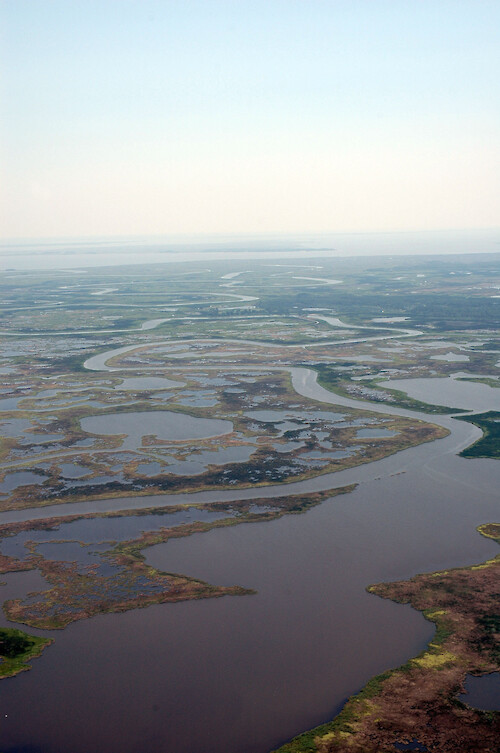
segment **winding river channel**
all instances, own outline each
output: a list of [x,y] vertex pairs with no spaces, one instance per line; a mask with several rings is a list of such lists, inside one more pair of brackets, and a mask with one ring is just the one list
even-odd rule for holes
[[[364,588],[371,583],[401,579],[423,572],[478,562],[497,553],[498,546],[475,533],[478,524],[498,520],[499,464],[492,460],[458,458],[457,453],[480,436],[479,428],[448,416],[430,416],[385,405],[338,397],[318,386],[313,370],[291,367],[293,386],[299,394],[322,402],[427,420],[448,428],[448,437],[403,451],[376,462],[300,482],[244,490],[112,499],[1,514],[0,522],[95,510],[123,509],[193,502],[267,497],[358,484],[353,492],[329,500],[302,515],[290,515],[271,522],[241,525],[180,539],[146,550],[147,562],[164,570],[192,575],[216,584],[237,584],[256,589],[257,595],[168,604],[79,622],[53,634],[57,641],[33,665],[32,671],[0,684],[1,753],[82,753],[97,749],[112,753],[265,753],[301,731],[327,720],[373,675],[401,663],[422,650],[434,628],[416,610],[371,596]],[[40,577],[29,572],[6,576],[3,597],[40,587]],[[114,351],[89,359],[86,368],[103,369]],[[492,409],[499,408],[500,390],[491,389]],[[479,384],[467,383],[470,407]],[[428,402],[436,402],[429,387]]]

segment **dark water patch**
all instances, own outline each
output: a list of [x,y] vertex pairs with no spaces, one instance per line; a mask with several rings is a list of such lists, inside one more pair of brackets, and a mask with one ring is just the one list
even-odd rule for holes
[[487,711],[500,711],[500,673],[497,672],[477,677],[468,674],[465,683],[465,692],[459,696],[459,700],[472,707]]
[[5,398],[0,400],[0,411],[9,411],[18,409],[18,404],[22,397],[11,397],[9,398]]
[[198,418],[187,414],[168,411],[150,411],[142,412],[119,413],[86,417],[81,420],[82,429],[87,432],[109,436],[123,434],[127,435],[122,446],[126,449],[134,449],[140,447],[143,435],[156,435],[159,439],[170,440],[180,440],[204,438],[230,433],[233,428],[232,422],[219,419]]
[[63,463],[59,466],[63,477],[73,479],[78,479],[91,473],[90,469],[80,465],[72,463]]
[[416,751],[420,751],[424,753],[427,753],[428,749],[426,746],[420,743],[415,739],[407,743],[394,743],[394,749],[399,751],[412,750]]
[[0,550],[2,554],[21,560],[25,559],[29,553],[25,546],[26,542],[46,539],[48,536],[46,531],[42,532],[34,531],[23,531],[16,535],[5,538],[0,541]]
[[[0,604],[11,599],[25,599],[29,593],[42,590],[48,587],[48,583],[41,575],[38,571],[25,571],[23,572],[2,574],[1,578],[0,593]],[[16,624],[6,619],[2,609],[0,611],[0,626],[13,628]],[[38,635],[42,635],[47,636],[47,631],[28,630]],[[19,626],[25,630],[26,626]]]
[[43,483],[48,477],[43,474],[39,474],[29,471],[17,471],[15,472],[7,473],[1,483],[0,481],[0,493],[4,494],[9,493],[23,486]]
[[[206,470],[206,466],[204,463],[200,462],[185,460],[187,461],[177,461],[173,458],[171,458],[171,463],[163,470],[167,474],[171,474],[181,476],[193,476],[202,474]],[[168,456],[165,456],[165,460],[169,460]]]
[[[81,542],[91,544],[93,552],[99,543],[99,549],[110,549],[109,545],[105,544],[101,547],[100,542],[122,541],[137,538],[144,532],[153,531],[163,527],[173,527],[197,521],[214,521],[228,517],[231,513],[193,508],[189,508],[173,513],[86,519],[61,524],[58,529],[23,531],[14,536],[7,537],[0,541],[0,553],[23,560],[29,552],[24,545],[28,542],[65,541]],[[80,557],[85,556],[85,549],[80,547]],[[79,559],[75,556],[69,559]]]
[[86,448],[91,447],[93,446],[96,440],[93,438],[86,438],[73,443],[73,447],[82,447]]
[[[368,670],[347,683],[349,694],[392,658],[403,657],[431,633],[423,619],[424,635],[420,633],[415,620],[420,615],[393,604],[404,613],[403,630],[391,630],[391,604],[360,594],[366,605],[389,607],[388,622],[378,612],[359,613],[344,663],[338,660],[346,646],[338,646],[337,635],[352,634],[349,624],[350,601],[331,601],[336,589],[333,583],[323,594],[325,608],[321,609],[322,630],[311,624],[310,616],[317,611],[311,596],[302,602],[314,580],[298,576],[288,561],[281,561],[282,544],[277,559],[270,559],[268,536],[251,560],[255,564],[249,579],[261,585],[254,575],[269,570],[262,580],[280,585],[277,609],[272,609],[273,595],[267,588],[256,596],[168,605],[111,616],[102,616],[59,632],[52,656],[32,678],[3,696],[8,707],[4,739],[11,746],[30,743],[35,733],[9,714],[26,695],[32,704],[37,738],[47,753],[66,750],[78,753],[97,747],[114,753],[144,750],[145,738],[149,749],[161,751],[220,753],[221,749],[265,753],[292,728],[299,731],[304,720],[304,699],[308,727],[328,716],[345,668],[352,662],[355,675],[364,659],[368,657]],[[390,634],[377,652],[365,650],[364,623],[383,635],[387,625]],[[283,540],[293,558],[302,534],[297,528],[297,534]],[[248,562],[245,550],[233,580],[238,581]],[[244,525],[238,528],[262,530],[273,523]],[[75,702],[86,714],[71,715]],[[186,667],[198,668],[195,682]],[[54,727],[54,706],[58,709],[58,726]],[[322,702],[318,686],[323,687],[326,697]],[[268,552],[261,567],[260,554]],[[51,689],[49,705],[46,688],[49,684]],[[300,555],[299,573],[304,560]]]
[[20,436],[27,429],[31,428],[33,423],[28,419],[10,419],[9,421],[5,421],[0,424],[0,435],[4,437],[15,438]]
[[150,462],[148,463],[141,463],[137,465],[136,472],[137,474],[147,476],[155,476],[161,473],[165,469],[160,463],[156,462]]
[[90,542],[97,542],[106,540],[121,541],[136,538],[144,532],[153,531],[161,527],[172,527],[197,521],[213,521],[228,517],[229,513],[208,511],[195,508],[187,508],[187,509],[172,513],[90,519],[77,521],[61,526],[60,531],[61,538],[74,538],[81,541]]
[[305,437],[309,437],[310,433],[307,429],[303,429],[304,424],[293,421],[283,421],[276,424],[276,428],[277,428],[279,432],[277,436],[280,437],[285,436],[289,432],[296,432],[295,436]]
[[[55,542],[41,543],[36,548],[36,552],[48,560],[74,562],[85,565],[102,563],[100,557],[96,554],[88,547],[83,546],[77,542],[72,542],[64,541],[59,543]],[[46,531],[44,541],[51,538]]]

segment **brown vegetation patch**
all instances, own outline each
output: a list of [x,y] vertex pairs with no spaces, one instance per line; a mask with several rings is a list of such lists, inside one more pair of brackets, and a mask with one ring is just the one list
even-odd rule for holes
[[[468,706],[457,699],[467,674],[482,675],[500,670],[500,616],[498,608],[500,593],[500,555],[482,564],[443,572],[419,575],[407,581],[370,586],[369,592],[401,603],[410,604],[436,625],[437,631],[427,650],[401,667],[374,678],[358,695],[350,699],[342,711],[333,721],[300,736],[280,749],[280,753],[304,753],[309,750],[324,753],[394,753],[397,744],[416,744],[432,753],[498,753],[500,736],[500,713],[482,711]],[[490,524],[480,527],[480,532],[500,542],[500,524]]]

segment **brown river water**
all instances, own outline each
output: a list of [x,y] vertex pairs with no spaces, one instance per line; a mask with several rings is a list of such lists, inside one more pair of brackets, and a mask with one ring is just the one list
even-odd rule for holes
[[[363,466],[285,486],[285,492],[330,488],[358,481],[356,491],[327,501],[303,515],[291,515],[272,522],[247,524],[171,542],[146,550],[147,561],[160,569],[193,575],[217,584],[238,584],[256,589],[258,594],[158,606],[117,615],[99,616],[52,633],[57,640],[27,672],[0,684],[0,748],[3,753],[81,753],[98,750],[108,753],[265,753],[300,732],[332,717],[347,698],[375,674],[399,664],[424,648],[434,629],[416,610],[371,596],[364,588],[371,583],[406,578],[416,573],[479,562],[497,553],[499,547],[474,532],[478,524],[499,519],[500,467],[496,461],[458,458],[455,453],[481,435],[477,427],[443,416],[429,419],[452,429],[448,437]],[[249,490],[120,500],[121,508],[202,500],[276,496],[284,487],[272,487]],[[293,370],[294,385],[301,394],[339,404],[366,408],[367,404],[335,397],[316,385],[312,371]],[[3,598],[40,587],[40,576],[24,573],[4,577]],[[84,509],[113,509],[116,499],[84,504]],[[29,510],[0,516],[0,521],[33,517]],[[80,506],[56,506],[50,511],[62,514]],[[415,416],[413,412],[391,409],[391,413]],[[470,399],[478,385],[470,383]],[[389,406],[373,406],[386,413]],[[429,387],[428,402],[435,402]]]

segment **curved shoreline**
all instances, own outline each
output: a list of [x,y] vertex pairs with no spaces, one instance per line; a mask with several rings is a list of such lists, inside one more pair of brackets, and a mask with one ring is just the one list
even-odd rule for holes
[[[470,478],[466,475],[465,480],[459,477],[455,478],[452,474],[455,467],[452,462],[443,462],[447,456],[451,460],[451,456],[455,455],[458,448],[470,444],[474,436],[480,435],[480,430],[466,422],[460,422],[449,416],[434,416],[430,418],[428,414],[422,414],[415,411],[394,408],[387,404],[375,403],[347,398],[343,398],[317,385],[317,375],[315,371],[304,367],[270,366],[249,366],[243,365],[239,367],[235,366],[226,369],[230,370],[250,372],[254,370],[277,371],[287,371],[291,376],[293,388],[303,396],[330,404],[369,410],[382,415],[400,415],[447,427],[452,432],[448,436],[442,439],[440,443],[432,442],[403,450],[381,460],[323,476],[319,476],[304,482],[299,482],[294,486],[298,491],[333,488],[347,484],[349,477],[363,486],[366,481],[370,485],[364,487],[364,495],[370,497],[369,503],[374,512],[374,519],[382,518],[384,514],[383,509],[377,509],[377,503],[382,504],[382,495],[386,490],[377,494],[377,485],[370,482],[379,479],[388,479],[387,484],[392,485],[395,490],[405,491],[411,487],[410,476],[413,481],[422,477],[448,473],[455,482],[466,483],[478,482],[482,485],[483,479],[477,474],[472,473]],[[285,488],[282,484],[248,490],[217,492],[216,491],[181,495],[156,495],[148,497],[136,497],[130,498],[122,497],[114,499],[72,504],[18,511],[25,514],[27,519],[32,519],[54,515],[60,516],[77,513],[79,507],[84,512],[90,512],[95,509],[123,510],[125,504],[130,509],[138,509],[144,506],[151,507],[166,507],[170,504],[194,503],[198,500],[209,502],[236,499],[253,499],[259,497],[263,498],[285,493],[293,494],[294,484],[287,484]],[[197,616],[203,614],[215,612],[215,608],[204,602],[200,610],[197,603],[192,601],[186,611],[181,605],[179,612],[191,612]],[[293,725],[287,723],[288,727],[284,723],[275,729],[285,729],[284,733],[279,732],[282,740],[290,739],[291,735],[288,730],[293,730]],[[399,509],[404,514],[406,500],[403,496],[401,506],[391,508],[392,514],[391,520],[397,520],[399,516]],[[385,667],[397,664],[402,660],[394,661],[391,653],[390,658],[383,660],[383,664],[377,671],[383,671]],[[434,511],[431,515],[437,526],[443,527],[444,516],[439,519]],[[407,480],[403,477],[389,480],[389,477],[398,475],[407,471],[412,471]],[[218,365],[210,366],[194,364],[193,369],[217,369]],[[368,677],[355,682],[355,687],[361,688],[366,680],[375,672],[369,672]],[[415,655],[416,651],[413,646],[403,657],[403,661],[409,656]],[[370,578],[363,581],[360,587],[362,592],[366,583],[373,582],[371,570]],[[73,632],[67,639],[63,645],[68,646],[72,645]],[[327,711],[319,720],[331,718],[331,711]],[[302,730],[314,726],[306,721],[301,726]],[[237,611],[239,605],[231,605],[230,614]],[[439,485],[432,485],[428,488],[436,489],[436,497],[439,493]],[[349,560],[342,560],[344,567],[350,568]],[[416,571],[411,561],[408,566],[411,573]],[[384,579],[384,573],[379,571],[378,580]],[[345,499],[351,504],[357,492],[353,492],[353,498]],[[329,700],[331,695],[331,686],[326,689]],[[307,528],[308,520],[300,521],[301,530],[305,522]],[[276,544],[276,535],[270,539],[271,544]],[[6,516],[0,516],[0,522],[7,522]],[[350,690],[339,697],[343,699],[352,691]],[[454,515],[455,507],[449,507],[449,512]],[[426,494],[427,488],[422,484],[422,493]],[[343,520],[337,513],[332,518]],[[294,654],[290,652],[290,661],[294,661]],[[241,526],[241,530],[252,528],[248,526]],[[268,530],[273,531],[278,526],[271,526]],[[272,743],[265,746],[267,750],[272,747]],[[391,604],[385,604],[383,608],[390,608]],[[274,725],[271,732],[275,740]],[[462,550],[458,549],[459,556],[463,555]],[[220,615],[213,622],[218,623]],[[322,508],[328,506],[318,506],[318,511]],[[305,615],[305,620],[309,619],[310,615]],[[272,724],[276,725],[276,720],[272,719]],[[353,515],[348,511],[346,517]],[[143,621],[136,623],[144,626]],[[315,545],[314,541],[310,538],[311,544]],[[105,352],[99,357],[106,357]],[[309,554],[313,554],[314,559],[314,548]],[[136,624],[131,617],[131,624]],[[220,602],[216,608],[221,609]],[[181,638],[185,633],[179,632]],[[338,507],[349,507],[345,504]],[[238,749],[237,745],[230,749]],[[165,367],[166,373],[170,367]],[[349,539],[351,543],[357,540]],[[407,552],[412,547],[410,543]],[[337,696],[333,697],[337,703]],[[234,624],[239,625],[236,619]],[[319,623],[320,619],[314,618]],[[173,673],[173,678],[178,677]],[[302,720],[301,716],[296,717]]]
[[[441,455],[455,454],[481,437],[481,430],[473,424],[455,421],[451,416],[432,416],[432,423],[442,427],[450,432],[446,437],[399,451],[382,459],[301,481],[235,490],[205,491],[128,497],[124,495],[115,498],[60,504],[0,513],[0,524],[84,512],[108,512],[124,509],[137,509],[184,504],[203,503],[272,497],[283,493],[283,488],[290,495],[338,488],[346,485],[363,483],[404,472],[419,462],[425,472]],[[317,383],[317,372],[304,367],[276,366],[245,366],[229,369],[250,371],[264,369],[290,372],[293,387],[301,396],[329,404],[367,410],[386,415],[396,415],[430,423],[428,414],[340,396],[330,392]],[[96,371],[123,371],[106,367],[106,362],[112,357],[141,346],[134,345],[110,350],[88,359],[83,363],[85,368]],[[428,475],[440,472],[431,467]],[[437,440],[441,451],[436,455]],[[205,370],[210,367],[205,366],[196,367]],[[176,367],[164,367],[165,371]]]
[[[401,666],[374,677],[355,695],[350,697],[340,712],[333,719],[294,738],[272,753],[310,753],[314,751],[344,753],[355,750],[371,753],[414,742],[417,750],[428,750],[428,744],[435,753],[459,750],[493,751],[500,732],[500,711],[485,712],[457,698],[457,688],[463,690],[466,675],[472,673],[477,678],[500,670],[500,657],[494,635],[499,616],[488,611],[494,607],[500,566],[500,554],[483,563],[417,575],[406,581],[379,583],[368,587],[367,591],[400,604],[409,604],[436,626],[436,633],[424,651]],[[500,545],[500,524],[491,523],[479,526],[477,531]]]

